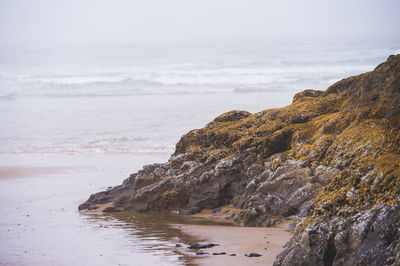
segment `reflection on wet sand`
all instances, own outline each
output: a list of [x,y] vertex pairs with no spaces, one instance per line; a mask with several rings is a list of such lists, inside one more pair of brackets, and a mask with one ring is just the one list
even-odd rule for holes
[[167,213],[148,213],[126,212],[117,212],[104,214],[94,213],[84,214],[89,222],[97,224],[102,228],[122,228],[126,230],[128,236],[131,236],[129,240],[134,242],[133,244],[148,253],[157,256],[162,256],[166,257],[170,256],[177,257],[179,261],[186,265],[197,265],[195,259],[198,260],[193,251],[185,248],[177,248],[174,246],[178,243],[187,245],[187,244],[205,241],[201,237],[193,236],[186,233],[179,229],[179,224],[202,225],[232,225],[231,223],[217,222],[198,217],[186,216]]

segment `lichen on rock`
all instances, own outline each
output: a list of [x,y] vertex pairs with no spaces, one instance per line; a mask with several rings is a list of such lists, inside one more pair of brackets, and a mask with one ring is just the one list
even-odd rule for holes
[[240,225],[271,226],[288,217],[303,221],[296,228],[294,236],[276,260],[274,265],[394,265],[399,262],[399,234],[400,176],[400,56],[396,54],[370,72],[337,82],[324,91],[306,90],[295,95],[292,104],[286,107],[266,110],[253,114],[243,111],[232,111],[219,116],[201,129],[193,130],[182,136],[168,162],[146,166],[142,170],[126,179],[123,184],[110,190],[91,195],[88,201],[80,205],[79,209],[93,209],[99,204],[112,202],[112,210],[128,210],[145,211],[176,210],[186,215],[228,204],[242,211],[232,219]]

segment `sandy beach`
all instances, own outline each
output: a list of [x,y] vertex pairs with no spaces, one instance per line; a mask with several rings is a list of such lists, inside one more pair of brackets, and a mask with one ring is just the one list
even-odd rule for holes
[[70,167],[59,167],[55,166],[51,167],[29,167],[17,166],[19,167],[13,166],[7,166],[3,167],[0,167],[0,179],[23,178],[27,178],[37,176],[66,173],[67,172],[76,170],[76,168]]
[[[253,265],[257,264],[262,265],[272,265],[275,258],[281,250],[283,246],[291,237],[291,233],[286,231],[282,227],[266,228],[212,225],[179,225],[180,230],[186,233],[202,238],[205,243],[216,243],[220,245],[218,246],[202,250],[204,252],[211,253],[208,255],[202,255],[195,261],[200,265]],[[253,252],[263,255],[259,257],[248,257],[244,255]],[[212,255],[212,253],[219,253],[224,251],[227,255]],[[236,254],[236,256],[229,256],[232,254]]]
[[[227,218],[233,213],[240,211],[228,205],[220,208],[218,213],[212,210],[204,210],[197,214],[191,215],[178,215],[162,213],[153,213],[147,214],[131,212],[112,213],[108,214],[128,224],[132,223],[133,217],[146,217],[147,221],[154,220],[159,220],[165,222],[170,229],[166,229],[170,235],[171,239],[176,239],[182,246],[176,248],[175,252],[187,256],[190,264],[203,265],[252,265],[256,264],[265,265],[272,265],[275,258],[292,235],[292,233],[284,229],[286,224],[292,221],[285,221],[281,224],[275,227],[244,227],[236,225]],[[108,203],[104,204],[100,204],[96,210],[85,210],[81,211],[82,214],[95,216],[104,215],[103,210],[113,203]],[[214,247],[210,248],[195,250],[188,249],[189,244],[196,243],[192,241],[203,244],[213,243],[218,245]],[[263,255],[259,257],[247,257],[245,255],[250,253],[257,253]],[[195,254],[197,251],[209,253],[210,254],[199,255]],[[219,255],[213,255],[213,253],[220,253],[224,252],[227,254]]]
[[[106,214],[96,212],[93,216],[78,212],[77,206],[86,199],[91,192],[106,188],[110,184],[118,184],[132,169],[139,168],[148,161],[153,161],[154,157],[146,158],[138,157],[135,164],[130,163],[132,157],[118,156],[30,156],[28,157],[3,158],[0,168],[0,194],[1,210],[4,214],[0,220],[0,240],[7,246],[0,251],[0,263],[26,265],[67,265],[76,264],[78,260],[82,263],[104,265],[116,264],[127,265],[134,259],[141,265],[152,265],[162,263],[169,265],[181,264],[186,265],[198,264],[203,265],[222,264],[246,265],[246,263],[272,263],[275,255],[291,234],[279,228],[247,228],[230,225],[223,216],[218,216],[209,209],[193,216],[122,213]],[[197,256],[186,248],[186,244],[203,241],[221,244],[204,252],[219,252],[236,253],[237,257],[221,256]],[[248,258],[242,255],[249,252],[256,252],[264,255],[258,258]],[[175,248],[175,243],[183,243],[183,248]],[[221,213],[230,208],[225,207]]]

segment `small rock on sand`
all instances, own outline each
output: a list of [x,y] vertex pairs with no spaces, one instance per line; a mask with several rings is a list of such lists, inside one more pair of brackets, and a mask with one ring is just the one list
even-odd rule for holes
[[250,254],[245,254],[245,256],[250,257],[259,257],[263,255],[256,253],[248,253]]
[[225,252],[220,252],[216,253],[212,253],[212,255],[224,255],[227,253]]
[[204,252],[197,252],[194,254],[199,255],[205,255],[210,253]]
[[190,244],[188,248],[191,249],[197,249],[210,248],[216,246],[220,246],[217,244],[202,244],[197,243],[193,244]]

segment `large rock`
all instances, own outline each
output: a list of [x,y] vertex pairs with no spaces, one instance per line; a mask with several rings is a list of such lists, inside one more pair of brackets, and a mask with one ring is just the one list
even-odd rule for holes
[[176,145],[176,150],[167,163],[147,166],[124,181],[122,185],[90,196],[87,202],[80,205],[79,209],[92,209],[103,203],[113,202],[108,210],[133,210],[140,211],[159,210],[178,211],[185,214],[195,213],[205,208],[215,208],[229,203],[242,211],[232,219],[240,225],[270,226],[289,216],[300,222],[292,239],[275,261],[275,265],[379,265],[399,263],[399,238],[400,168],[400,55],[390,57],[373,71],[337,82],[324,91],[308,90],[295,95],[292,104],[284,108],[267,110],[253,114],[243,111],[232,111],[218,117],[201,129],[193,130],[184,135]]
[[[400,265],[400,150],[400,109],[400,55],[389,57],[387,61],[379,65],[374,71],[340,81],[328,88],[327,93],[337,95],[345,99],[335,121],[334,130],[337,135],[325,154],[324,159],[332,166],[340,170],[323,189],[311,206],[309,215],[297,228],[293,237],[275,261],[274,265]],[[332,131],[330,123],[327,131]]]
[[348,217],[342,217],[326,218],[309,223],[305,228],[301,225],[295,236],[289,243],[288,247],[281,252],[276,259],[274,265],[351,265],[400,265],[400,207],[397,203],[389,206],[383,203],[375,206],[372,209],[363,211],[355,215]]

